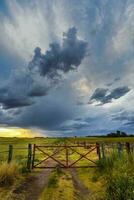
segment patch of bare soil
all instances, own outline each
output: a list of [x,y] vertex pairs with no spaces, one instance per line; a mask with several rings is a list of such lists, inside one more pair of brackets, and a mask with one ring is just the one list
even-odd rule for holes
[[75,192],[76,200],[91,200],[92,198],[92,193],[83,183],[79,178],[77,174],[77,173],[76,169],[70,169],[70,170],[72,177],[73,182],[75,190]]
[[38,200],[39,197],[45,186],[47,185],[50,173],[51,173],[51,169],[45,169],[40,172],[34,172],[37,174],[33,175],[29,176],[31,177],[26,178],[26,180],[13,191],[11,196],[10,199],[15,200]]

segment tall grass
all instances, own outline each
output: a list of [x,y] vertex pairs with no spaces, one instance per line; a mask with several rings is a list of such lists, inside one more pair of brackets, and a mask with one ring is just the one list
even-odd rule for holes
[[100,174],[105,178],[106,194],[106,200],[134,200],[134,154],[128,155],[123,155],[120,157],[116,154],[114,154],[109,157],[105,159],[99,161],[100,168],[99,169]]
[[16,180],[17,179],[20,177],[20,167],[17,163],[13,162],[12,162],[9,164],[5,162],[6,163],[2,163],[0,166],[0,185],[1,187],[8,186],[12,185]]

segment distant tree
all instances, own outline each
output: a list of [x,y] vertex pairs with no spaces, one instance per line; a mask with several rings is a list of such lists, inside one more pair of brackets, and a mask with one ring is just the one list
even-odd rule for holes
[[109,137],[124,137],[128,136],[127,133],[117,130],[115,133],[110,133],[106,135]]
[[125,132],[121,132],[121,136],[124,137],[128,136],[127,135]]

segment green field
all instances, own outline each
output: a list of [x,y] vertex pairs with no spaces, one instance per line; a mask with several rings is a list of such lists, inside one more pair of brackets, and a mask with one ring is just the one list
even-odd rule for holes
[[[78,138],[0,138],[0,182],[0,200],[17,200],[15,199],[23,200],[27,199],[32,200],[36,199],[37,200],[84,200],[82,199],[89,200],[106,200],[104,199],[111,200],[108,195],[111,191],[107,190],[113,186],[108,187],[108,183],[109,177],[107,175],[111,172],[110,178],[113,177],[113,184],[116,185],[115,175],[117,172],[117,178],[120,174],[119,180],[131,182],[133,188],[134,181],[133,170],[134,172],[133,153],[131,153],[129,156],[125,148],[125,145],[120,158],[118,154],[117,143],[125,144],[127,142],[131,143],[131,149],[134,142],[134,137],[115,138],[101,137],[80,137]],[[84,154],[89,151],[88,147],[90,144],[94,144],[97,142],[101,144],[105,142],[105,152],[106,160],[101,159],[100,162],[95,148],[87,157],[93,161],[97,163],[97,167],[92,168],[65,169],[61,169],[59,165],[55,165],[50,162],[50,164],[56,166],[56,169],[46,169],[42,171],[42,169],[35,169],[29,174],[26,169],[27,166],[28,144],[45,145],[75,145],[79,144],[80,145],[86,143],[87,147],[83,148],[80,147],[74,148],[78,153],[74,152],[70,148],[69,153],[69,162],[74,162],[79,159],[80,155],[77,153]],[[55,154],[55,159],[57,159],[64,163],[66,154],[65,150],[61,150],[59,153]],[[8,156],[8,152],[9,144],[13,144],[13,156],[11,164],[7,164]],[[88,160],[83,158],[75,165],[80,166],[95,165]],[[42,152],[38,151],[36,153],[35,163],[37,163],[46,157]],[[45,150],[50,156],[55,150],[55,148],[46,148]],[[10,168],[12,169],[7,177],[6,182],[2,182],[2,178],[5,177],[7,172]],[[117,196],[113,197],[113,200],[123,200],[124,197]],[[124,178],[125,173],[128,169],[127,179]],[[8,182],[11,178],[12,181],[12,176],[14,176],[13,180],[9,185]],[[122,182],[117,183],[117,185],[122,188]],[[129,195],[131,200],[131,195],[124,192],[125,196]],[[123,189],[127,190],[124,186],[125,182],[123,182]],[[129,187],[127,191],[133,193]],[[6,172],[3,172],[6,167],[7,167]],[[29,183],[30,179],[34,180]],[[132,180],[128,180],[130,176]],[[24,185],[29,185],[25,188]],[[117,192],[117,188],[115,188],[116,193]],[[130,161],[131,165],[128,165]],[[2,168],[3,164],[5,166]],[[41,165],[44,166],[44,163]],[[99,165],[102,167],[98,167]],[[11,176],[9,180],[9,176]]]

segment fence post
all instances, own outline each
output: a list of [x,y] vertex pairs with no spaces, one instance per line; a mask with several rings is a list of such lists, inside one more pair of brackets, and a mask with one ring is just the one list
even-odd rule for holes
[[66,154],[66,167],[68,167],[68,148],[65,144]]
[[30,144],[28,144],[28,157],[27,164],[27,168],[29,172],[31,171],[31,167],[32,157],[32,145]]
[[96,143],[97,155],[98,153],[99,159],[101,159],[100,148],[100,144],[98,143]]
[[13,152],[13,145],[10,144],[9,146],[8,157],[8,162],[9,164],[12,160]]
[[36,145],[34,144],[33,148],[33,152],[32,163],[32,170],[34,168],[34,164],[35,154]]
[[122,146],[122,145],[119,141],[118,146],[118,152],[119,158],[122,154],[122,149],[123,151]]
[[84,141],[84,148],[86,148],[86,141]]
[[133,143],[131,143],[131,151],[133,154],[134,148]]
[[128,154],[129,154],[131,150],[130,149],[130,143],[128,142],[126,142],[126,150]]
[[103,143],[101,144],[102,154],[102,158],[105,159],[105,144]]

